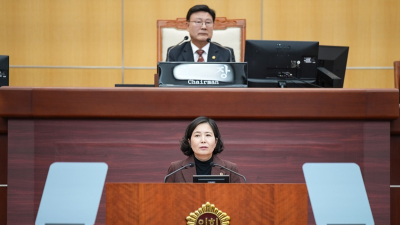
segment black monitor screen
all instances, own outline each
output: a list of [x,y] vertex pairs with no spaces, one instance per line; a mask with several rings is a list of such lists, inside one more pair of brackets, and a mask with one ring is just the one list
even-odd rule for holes
[[345,76],[346,69],[349,50],[349,47],[345,46],[329,46],[321,45],[320,47],[319,45],[318,61],[318,65],[319,67],[323,67],[331,72],[341,79],[338,87],[343,87],[343,84]]
[[8,86],[9,84],[9,56],[7,55],[0,55],[0,86]]
[[319,42],[305,41],[282,41],[260,40],[246,40],[245,53],[245,60],[248,64],[248,81],[249,87],[282,87],[282,83],[286,87],[312,87],[317,75],[317,69]]
[[229,175],[193,175],[193,183],[229,183]]

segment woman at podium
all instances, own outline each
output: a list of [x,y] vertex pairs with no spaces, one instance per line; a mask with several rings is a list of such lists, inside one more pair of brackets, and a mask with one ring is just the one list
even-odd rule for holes
[[168,170],[168,175],[178,170],[179,171],[169,176],[167,176],[165,182],[176,183],[193,183],[193,175],[229,175],[230,183],[240,183],[241,181],[239,176],[229,171],[239,172],[236,164],[225,160],[220,159],[217,155],[221,153],[224,149],[224,145],[217,125],[214,120],[206,117],[198,117],[191,122],[186,129],[185,133],[181,140],[181,146],[180,148],[184,155],[188,156],[186,159],[178,161],[172,162]]

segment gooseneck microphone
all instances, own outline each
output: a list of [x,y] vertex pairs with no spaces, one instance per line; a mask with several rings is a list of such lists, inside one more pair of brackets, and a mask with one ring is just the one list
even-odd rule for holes
[[170,51],[174,48],[178,46],[185,41],[188,40],[189,37],[187,36],[185,36],[183,40],[176,45],[172,47],[169,48],[167,52],[167,56],[166,61],[168,62],[169,61],[169,57]]
[[216,42],[212,42],[210,38],[207,38],[207,42],[212,43],[219,46],[220,47],[225,49],[229,51],[230,55],[230,62],[232,62],[232,53],[230,49],[226,47],[225,47],[220,44]]
[[217,166],[229,171],[243,178],[245,182],[246,184],[247,182],[246,178],[242,175],[228,168],[221,165],[217,164],[213,162],[211,162],[210,165],[212,167]]
[[165,176],[164,181],[164,183],[166,183],[166,179],[170,176],[174,174],[179,171],[188,167],[193,167],[194,165],[194,163],[190,163],[186,165],[181,167],[182,168],[180,168]]

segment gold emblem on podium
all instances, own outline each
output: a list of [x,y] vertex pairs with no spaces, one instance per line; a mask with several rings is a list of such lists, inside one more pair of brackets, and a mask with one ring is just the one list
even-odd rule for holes
[[230,218],[227,214],[216,208],[214,204],[210,204],[208,201],[207,203],[202,205],[203,206],[194,212],[191,212],[187,218],[186,217],[187,223],[187,225],[229,225],[230,223]]

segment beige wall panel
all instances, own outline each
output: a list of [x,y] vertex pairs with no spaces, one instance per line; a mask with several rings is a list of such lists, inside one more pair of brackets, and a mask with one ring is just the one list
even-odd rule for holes
[[0,54],[5,54],[10,55],[10,65],[44,65],[67,66],[121,66],[122,49],[121,0],[11,0],[1,0],[0,4],[1,14],[0,26],[2,30],[0,37]]
[[125,0],[124,3],[124,56],[125,54],[124,62],[125,66],[134,67],[155,67],[157,62],[156,59],[157,38],[156,21],[159,19],[169,19],[173,20],[177,18],[184,18],[189,8],[197,4],[207,4],[216,11],[218,17],[225,17],[233,19],[246,19],[247,25],[247,30],[246,34],[248,39],[259,39],[261,35],[260,31],[261,25],[261,0],[250,0],[246,1],[238,0],[202,1],[160,0]]
[[153,69],[128,69],[130,70],[125,69],[124,72],[124,84],[154,84],[154,74],[158,73],[157,72],[156,69],[152,70]]
[[327,45],[339,45],[350,46],[348,66],[352,67],[367,66],[371,67],[378,66],[392,66],[394,60],[400,58],[400,52],[397,46],[400,39],[400,18],[398,14],[400,7],[400,1],[396,0],[332,0],[328,1],[314,0],[304,0],[300,1],[292,0],[264,0],[263,9],[263,39],[268,40],[299,40],[320,41],[320,44]]
[[346,70],[346,72],[344,84],[344,88],[394,88],[394,70],[387,69],[387,70],[383,69],[379,70],[354,70]]
[[122,82],[121,77],[121,69],[63,69],[21,68],[10,68],[10,86],[47,87],[114,87],[115,84]]

